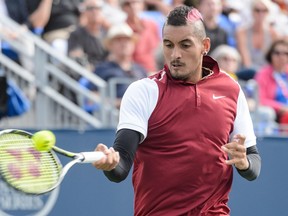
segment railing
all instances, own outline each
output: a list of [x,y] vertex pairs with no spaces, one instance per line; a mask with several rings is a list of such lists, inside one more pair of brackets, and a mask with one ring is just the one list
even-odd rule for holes
[[[117,84],[128,84],[135,80],[114,78],[107,83],[65,55],[58,52],[40,38],[32,33],[24,30],[15,22],[4,16],[0,15],[0,38],[10,44],[19,54],[24,63],[22,67],[1,53],[0,54],[0,68],[10,80],[12,78],[31,100],[31,108],[29,112],[19,117],[11,118],[5,118],[0,120],[0,127],[5,128],[9,127],[18,128],[71,128],[83,130],[90,128],[115,128],[118,121],[119,110],[115,105]],[[267,122],[261,115],[261,107],[259,106],[257,85],[253,80],[241,85],[252,92],[251,96],[255,103],[254,110],[251,110],[256,133],[266,135],[272,135],[276,133],[287,134],[288,127],[280,126],[274,122]],[[79,77],[83,77],[98,87],[99,91],[97,94],[88,90],[80,85],[78,81]],[[84,99],[88,100],[92,103],[97,103],[98,109],[91,113],[86,112],[83,108],[83,103]],[[14,36],[12,37],[6,32],[13,32]]]
[[[110,103],[107,103],[107,86],[106,82],[63,54],[58,52],[52,47],[40,38],[29,31],[25,30],[12,20],[4,16],[0,16],[0,26],[1,24],[0,38],[5,41],[19,54],[21,58],[25,58],[23,65],[30,62],[30,67],[25,68],[19,65],[2,54],[0,54],[0,66],[6,77],[14,80],[17,84],[28,96],[32,102],[32,106],[30,112],[18,118],[8,118],[0,120],[0,126],[26,127],[41,128],[53,127],[62,128],[78,128],[83,129],[91,127],[95,128],[114,127],[109,120],[110,113],[113,108]],[[91,114],[86,112],[82,109],[81,98],[86,98],[93,102],[99,104],[99,110]],[[98,87],[99,92],[96,94],[80,86],[78,82],[78,77],[84,77]],[[12,31],[13,37],[10,36]]]

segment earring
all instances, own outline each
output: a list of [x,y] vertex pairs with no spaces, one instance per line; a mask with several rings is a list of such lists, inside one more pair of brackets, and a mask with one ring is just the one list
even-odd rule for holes
[[207,55],[207,51],[204,51],[203,54],[205,57]]

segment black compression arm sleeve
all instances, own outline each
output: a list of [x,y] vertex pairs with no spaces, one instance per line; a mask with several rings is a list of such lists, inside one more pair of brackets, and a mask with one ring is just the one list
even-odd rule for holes
[[[104,171],[105,176],[111,181],[116,182],[120,182],[126,179],[133,164],[134,157],[139,143],[141,139],[141,134],[137,131],[126,129],[122,129],[117,132],[113,147],[115,150],[119,152],[120,156],[120,162],[116,168],[110,171]],[[247,148],[247,156],[249,163],[249,168],[245,170],[237,170],[240,175],[244,178],[250,181],[254,180],[259,176],[261,168],[261,158],[259,154],[256,145],[251,147]]]
[[252,146],[252,147],[247,148],[247,156],[249,163],[249,168],[245,170],[241,170],[237,169],[238,173],[244,178],[250,181],[254,180],[259,176],[261,168],[261,158],[259,154],[258,150],[256,146]]
[[105,176],[111,181],[116,182],[120,182],[124,180],[128,175],[131,168],[133,164],[134,157],[139,143],[140,143],[141,135],[139,132],[132,130],[126,129],[122,129],[117,132],[113,147],[115,150],[119,152],[120,156],[120,161],[116,168],[110,171],[104,171]]

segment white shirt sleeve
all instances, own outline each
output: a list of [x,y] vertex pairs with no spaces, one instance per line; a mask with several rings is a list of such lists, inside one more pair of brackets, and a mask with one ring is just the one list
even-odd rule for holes
[[134,130],[140,132],[143,136],[141,142],[145,139],[147,135],[148,125],[148,121],[152,113],[156,106],[158,100],[159,90],[156,82],[148,78],[144,78],[135,82],[130,85],[123,96],[121,102],[119,118],[119,122],[117,130],[124,129],[129,129]]
[[238,134],[242,134],[246,136],[245,144],[246,148],[256,145],[256,137],[254,131],[253,125],[248,106],[247,101],[243,92],[241,88],[240,89],[237,105],[237,112],[236,117],[234,123],[234,129],[232,133],[230,135],[230,140],[232,139],[234,135]]

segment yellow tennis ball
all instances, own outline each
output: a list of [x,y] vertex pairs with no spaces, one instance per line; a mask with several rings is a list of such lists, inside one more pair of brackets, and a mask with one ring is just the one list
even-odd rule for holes
[[52,131],[46,130],[41,130],[43,131],[39,131],[34,134],[33,133],[32,139],[34,142],[35,148],[39,151],[50,151],[55,144],[56,142],[56,138]]

